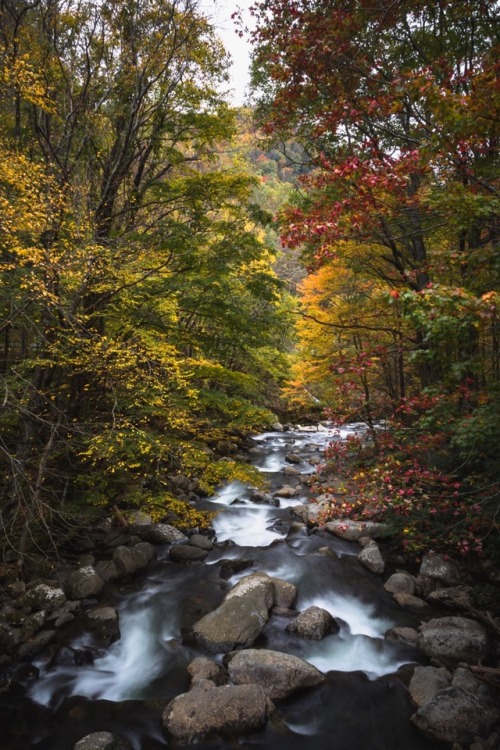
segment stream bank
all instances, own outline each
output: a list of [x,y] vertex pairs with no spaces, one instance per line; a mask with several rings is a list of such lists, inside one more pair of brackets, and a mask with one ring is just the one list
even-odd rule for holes
[[[331,528],[314,529],[304,522],[301,508],[308,508],[308,484],[326,443],[335,436],[327,428],[321,432],[304,431],[272,432],[257,437],[251,450],[252,460],[269,481],[269,491],[264,494],[234,482],[203,503],[203,508],[220,510],[214,522],[214,538],[194,533],[188,539],[165,524],[139,523],[129,531],[109,528],[98,532],[115,545],[110,560],[94,561],[91,552],[80,558],[80,570],[64,577],[63,591],[54,579],[38,582],[20,595],[32,600],[33,636],[24,641],[22,659],[7,675],[0,708],[7,750],[71,750],[84,737],[94,732],[110,732],[136,750],[155,750],[173,741],[161,727],[168,703],[190,691],[189,665],[208,650],[191,636],[201,620],[219,609],[230,592],[257,573],[297,588],[297,602],[277,601],[275,583],[259,633],[244,647],[293,656],[310,664],[325,677],[317,686],[305,687],[286,697],[273,698],[276,710],[266,712],[267,724],[239,738],[238,745],[305,749],[309,745],[330,750],[333,736],[336,750],[356,747],[365,750],[435,750],[448,746],[417,730],[409,718],[416,713],[415,698],[430,703],[439,691],[478,692],[479,688],[456,669],[454,656],[425,653],[415,645],[425,636],[417,630],[422,622],[445,618],[458,609],[443,609],[443,602],[426,601],[434,591],[446,591],[461,583],[441,575],[439,560],[428,560],[420,577],[404,574],[384,588],[383,577],[362,565],[359,544],[332,532]],[[311,607],[326,612],[337,626],[321,638],[305,637],[288,626]],[[474,732],[466,746],[473,745],[477,734],[494,747],[495,714],[487,716],[488,733]],[[406,690],[417,664],[428,672],[416,671],[420,681],[428,677],[426,693]],[[233,740],[201,736],[199,748],[227,748]],[[222,668],[223,654],[216,647],[210,658]],[[444,658],[448,666],[433,666],[429,661]],[[37,614],[43,610],[45,619],[37,630]],[[61,590],[64,600],[47,591]]]

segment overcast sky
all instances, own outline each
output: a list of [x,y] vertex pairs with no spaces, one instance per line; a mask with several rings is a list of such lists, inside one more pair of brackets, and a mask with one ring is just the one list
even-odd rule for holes
[[235,31],[234,23],[231,19],[231,15],[240,8],[243,12],[245,20],[249,24],[250,18],[247,10],[254,0],[239,0],[235,3],[228,0],[201,0],[200,4],[203,11],[213,22],[226,48],[231,55],[233,62],[231,73],[231,87],[234,91],[232,102],[236,107],[243,104],[249,81],[250,47],[247,39],[238,37]]

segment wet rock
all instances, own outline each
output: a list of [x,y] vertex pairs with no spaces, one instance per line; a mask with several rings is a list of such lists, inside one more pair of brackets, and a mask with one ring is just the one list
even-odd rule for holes
[[180,744],[191,744],[215,736],[231,734],[240,734],[257,729],[264,725],[273,707],[262,688],[258,684],[215,687],[210,681],[200,681],[190,691],[175,698],[166,708],[162,717],[162,725],[169,738]]
[[428,604],[424,600],[410,594],[401,592],[393,594],[393,599],[403,608],[416,613],[426,613],[429,609]]
[[303,459],[302,458],[299,454],[295,453],[291,453],[286,455],[286,461],[287,461],[292,464],[298,464],[302,463]]
[[289,485],[285,485],[276,491],[273,496],[275,497],[289,499],[294,497],[301,491],[297,488]]
[[21,607],[29,610],[40,609],[50,612],[57,609],[63,605],[66,600],[66,595],[62,589],[53,587],[43,584],[39,584],[28,590],[18,599],[18,603]]
[[342,519],[326,523],[324,528],[331,533],[344,539],[351,541],[358,541],[361,537],[366,536],[373,538],[382,538],[390,535],[386,524],[368,521],[364,522],[359,522],[348,519]]
[[175,562],[187,563],[192,562],[199,562],[204,560],[208,555],[208,551],[188,544],[179,544],[172,547],[169,554],[170,559]]
[[269,610],[274,602],[274,585],[271,579],[266,574],[257,573],[246,577],[239,581],[226,596],[218,608],[204,617],[193,626],[192,637],[198,645],[214,653],[225,652],[237,648],[244,648],[251,645],[261,632],[269,617]]
[[388,578],[388,579],[384,584],[384,589],[392,594],[399,593],[415,594],[415,581],[412,575],[405,572],[396,572]]
[[105,731],[91,733],[84,737],[75,744],[73,750],[132,750],[131,746],[124,739]]
[[134,528],[134,531],[145,541],[155,544],[174,544],[187,543],[187,537],[178,529],[166,523],[157,523]]
[[209,551],[213,549],[213,542],[205,536],[201,534],[195,534],[189,538],[189,543],[190,545],[198,548],[204,550]]
[[452,675],[445,667],[439,668],[431,666],[418,666],[415,669],[408,688],[411,697],[415,704],[419,707],[429,702],[441,690],[450,687]]
[[272,496],[268,493],[258,491],[254,491],[250,496],[250,500],[255,503],[272,504],[273,500]]
[[500,716],[498,707],[480,700],[472,693],[457,687],[450,687],[438,692],[431,701],[422,706],[418,710],[411,718],[412,722],[422,731],[441,741],[451,743],[469,743],[477,736],[488,736]]
[[287,631],[306,639],[320,640],[330,633],[339,631],[339,627],[329,612],[317,606],[311,606],[299,614],[295,620],[286,627]]
[[377,544],[373,540],[367,544],[357,556],[358,561],[366,568],[372,572],[382,574],[385,568],[385,564]]
[[272,430],[276,432],[283,432],[285,428],[284,427],[282,424],[278,422],[274,422],[271,426],[271,430]]
[[429,602],[447,607],[451,609],[466,610],[473,607],[473,601],[472,597],[473,591],[471,587],[463,585],[454,587],[437,589],[427,595],[427,599]]
[[230,559],[224,558],[220,560],[220,568],[219,575],[222,579],[227,580],[235,574],[253,566],[254,561],[249,559]]
[[6,585],[5,588],[10,597],[15,600],[22,596],[26,590],[26,585],[24,581],[14,581]]
[[41,631],[32,638],[26,642],[21,644],[18,654],[20,658],[31,658],[43,652],[49,644],[55,640],[56,634],[55,630],[50,629]]
[[95,569],[91,566],[86,566],[73,572],[68,579],[66,586],[70,598],[75,599],[83,599],[98,596],[102,591],[104,587],[104,582]]
[[224,685],[227,680],[227,674],[223,667],[218,664],[214,661],[206,657],[196,657],[189,665],[187,670],[192,679],[192,684],[200,680],[208,680],[218,686]]
[[57,629],[61,629],[75,620],[75,615],[70,612],[66,612],[58,616],[54,621],[54,627]]
[[232,681],[237,684],[256,684],[262,687],[269,698],[273,699],[283,699],[300,688],[311,687],[326,681],[324,675],[307,662],[300,658],[289,654],[263,649],[248,649],[237,653],[231,657],[228,666],[229,674]]
[[106,606],[99,606],[86,611],[84,614],[83,620],[87,628],[95,634],[99,639],[111,642],[118,639],[120,634],[118,619],[118,613],[114,607]]
[[272,578],[275,589],[274,606],[279,608],[288,609],[292,608],[297,599],[298,593],[297,587],[292,583],[276,578]]
[[440,660],[445,664],[455,664],[459,662],[476,663],[487,656],[489,649],[488,634],[484,627],[476,621],[461,617],[445,617],[433,619],[421,625],[418,646],[428,657]]
[[434,579],[448,586],[454,586],[461,583],[461,578],[458,566],[454,561],[445,559],[441,556],[433,552],[430,552],[424,556],[420,568],[419,573]]
[[408,645],[415,646],[417,645],[418,638],[419,634],[415,629],[408,627],[396,627],[389,630],[385,633],[385,637],[388,639],[397,641]]
[[316,524],[322,526],[327,520],[330,514],[330,504],[327,502],[312,502],[305,506],[305,514],[303,516],[308,524]]

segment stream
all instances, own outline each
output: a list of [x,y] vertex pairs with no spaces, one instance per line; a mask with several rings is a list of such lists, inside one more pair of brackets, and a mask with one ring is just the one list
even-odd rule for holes
[[[75,742],[90,732],[105,730],[124,736],[134,750],[156,750],[168,745],[159,725],[159,714],[168,701],[189,688],[188,663],[201,652],[184,643],[184,636],[199,618],[219,605],[225,594],[241,578],[259,570],[294,583],[299,589],[298,612],[314,604],[327,610],[341,623],[340,632],[318,641],[307,641],[284,631],[290,619],[273,615],[255,645],[300,656],[329,676],[324,685],[299,692],[276,704],[282,719],[270,722],[266,728],[237,739],[217,739],[198,744],[199,749],[258,748],[265,750],[435,750],[444,747],[421,735],[408,720],[414,711],[397,671],[419,660],[414,649],[383,638],[387,629],[397,626],[417,626],[417,617],[401,609],[383,588],[383,578],[364,569],[357,561],[359,545],[339,539],[326,532],[309,533],[293,524],[290,507],[307,501],[307,490],[290,500],[281,499],[279,507],[251,502],[252,488],[234,481],[202,504],[219,512],[213,523],[217,544],[204,562],[187,565],[169,561],[169,548],[159,548],[159,557],[142,576],[122,587],[118,604],[121,638],[104,651],[83,631],[71,645],[77,649],[91,648],[100,654],[93,664],[76,666],[68,650],[68,659],[54,667],[41,657],[35,662],[40,676],[27,681],[29,698],[22,706],[19,722],[26,724],[18,736],[3,737],[7,750],[72,750]],[[316,471],[308,459],[320,455],[327,443],[360,428],[354,425],[341,431],[303,429],[287,432],[270,432],[254,437],[253,462],[268,480],[271,492],[295,478],[283,475],[289,452],[299,453],[305,460],[295,467],[303,474]],[[252,560],[254,564],[225,581],[219,575],[222,559]]]

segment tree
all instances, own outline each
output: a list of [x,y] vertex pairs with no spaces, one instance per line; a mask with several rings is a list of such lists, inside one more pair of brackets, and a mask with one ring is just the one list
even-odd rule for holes
[[26,552],[76,507],[88,514],[91,503],[120,501],[133,488],[141,503],[152,494],[165,495],[168,474],[184,469],[198,475],[209,466],[208,447],[237,429],[247,432],[271,419],[256,383],[271,379],[283,329],[280,285],[272,271],[269,249],[254,237],[256,228],[249,203],[254,181],[236,165],[225,163],[219,153],[231,140],[235,117],[217,88],[226,78],[226,56],[213,30],[191,0],[72,3],[46,0],[28,4],[7,0],[1,5],[0,79],[5,83],[0,108],[3,133],[0,212],[8,230],[2,237],[2,382],[4,394],[2,415],[3,528],[21,563]]

